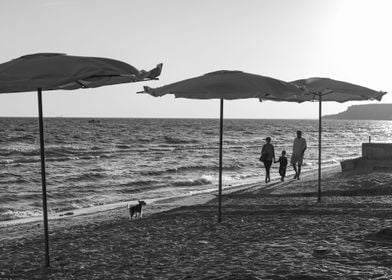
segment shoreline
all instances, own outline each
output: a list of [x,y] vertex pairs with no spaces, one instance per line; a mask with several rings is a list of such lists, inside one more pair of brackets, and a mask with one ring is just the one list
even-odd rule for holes
[[[96,213],[110,211],[122,208],[125,209],[128,204],[137,204],[137,200],[130,200],[128,201],[123,201],[88,207],[75,209],[66,210],[48,214],[48,221],[71,218],[74,217],[88,215]],[[191,197],[207,195],[210,194],[212,195],[218,190],[210,188],[211,189],[196,191],[190,191],[189,195],[167,196],[155,198],[151,198],[143,199],[148,205],[159,204],[163,201],[180,199],[179,200]],[[14,225],[40,222],[43,219],[41,214],[40,216],[34,216],[16,219],[0,221],[0,228]],[[258,183],[246,183],[230,186],[224,187],[223,190],[225,192],[230,192],[244,188]],[[148,206],[143,208],[144,211],[147,211]]]
[[[56,231],[65,227],[75,226],[81,224],[96,224],[115,219],[128,219],[127,212],[127,202],[121,202],[110,204],[61,212],[48,216],[49,227],[49,231]],[[179,207],[200,205],[216,198],[216,190],[183,196],[171,196],[154,199],[145,199],[147,205],[143,207],[143,218],[147,218],[154,214],[171,210]],[[0,222],[0,240],[10,240],[38,236],[43,234],[43,220],[42,216],[33,217]],[[224,189],[224,194],[228,194],[234,192],[254,187],[254,183],[229,187]],[[73,212],[73,215],[66,215],[67,212]]]
[[[108,220],[119,219],[128,219],[126,205],[131,201],[103,205],[60,212],[49,215],[48,219],[49,225],[49,231],[53,232],[65,227],[71,227],[80,224],[102,223]],[[143,209],[143,215],[146,217],[159,213],[185,206],[192,206],[205,204],[213,199],[217,198],[217,190],[199,191],[185,196],[171,196],[145,200],[147,204]],[[43,231],[43,220],[42,216],[35,216],[26,218],[3,221],[0,222],[0,240],[6,240],[23,238],[42,235]],[[280,181],[279,177],[274,178],[266,185],[260,177],[260,182],[235,185],[223,188],[223,196],[229,194],[244,191],[250,191],[258,189],[269,190],[275,190],[286,187],[290,182],[297,182],[297,180],[291,180],[291,172],[284,182]],[[317,178],[318,170],[309,170],[302,173],[300,182],[306,182]],[[340,165],[325,167],[322,171],[322,177],[327,177],[333,174],[341,171]],[[69,216],[67,213],[73,213]]]
[[392,240],[392,172],[375,170],[368,173],[323,171],[322,202],[317,202],[317,172],[304,173],[300,181],[289,178],[284,182],[276,180],[266,185],[262,183],[235,188],[225,192],[222,198],[222,223],[217,222],[217,198],[213,193],[156,201],[146,209],[146,218],[128,221],[123,209],[117,209],[50,221],[50,238],[51,268],[42,268],[44,257],[42,228],[33,223],[7,227],[8,237],[0,242],[1,276],[22,279],[101,279],[109,277],[116,279],[213,279],[320,279],[329,280],[354,278],[359,280],[372,279],[392,279],[392,269],[390,263],[390,247]]

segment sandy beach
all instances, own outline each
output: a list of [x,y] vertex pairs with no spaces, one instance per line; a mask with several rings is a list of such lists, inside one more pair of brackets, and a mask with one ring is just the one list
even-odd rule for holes
[[263,183],[239,187],[226,192],[223,198],[223,223],[217,224],[217,202],[215,194],[204,194],[163,200],[147,205],[144,219],[129,221],[123,208],[116,209],[50,221],[50,239],[51,267],[47,270],[42,267],[44,247],[41,224],[34,222],[0,228],[0,279],[291,279],[392,279],[392,173],[378,171],[366,174],[353,173],[328,172],[322,183],[323,192],[322,203],[317,203],[317,181],[314,174],[308,174],[299,181],[289,178],[283,183],[274,181],[267,185]]

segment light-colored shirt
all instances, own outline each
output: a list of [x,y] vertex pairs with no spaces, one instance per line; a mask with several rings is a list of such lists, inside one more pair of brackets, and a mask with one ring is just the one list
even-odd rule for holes
[[301,156],[306,148],[307,147],[306,142],[306,141],[303,137],[299,138],[298,137],[294,139],[293,148],[293,154],[296,155]]

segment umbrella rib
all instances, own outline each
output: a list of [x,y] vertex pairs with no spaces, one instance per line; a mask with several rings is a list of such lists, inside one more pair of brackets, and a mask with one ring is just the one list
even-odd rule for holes
[[83,88],[87,88],[87,85],[80,80],[76,80],[77,85],[78,84]]

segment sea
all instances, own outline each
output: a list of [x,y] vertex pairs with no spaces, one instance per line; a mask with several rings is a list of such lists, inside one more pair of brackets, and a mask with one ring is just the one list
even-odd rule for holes
[[[216,191],[218,182],[219,136],[219,119],[175,119],[105,118],[44,118],[47,189],[49,213],[54,213],[95,206],[129,201],[191,195],[196,193]],[[271,137],[277,156],[285,149],[290,158],[294,138],[297,130],[301,130],[308,146],[305,156],[303,170],[310,171],[318,168],[318,120],[238,119],[225,119],[224,123],[223,148],[223,188],[253,183],[264,185],[264,169],[259,160],[261,148],[267,135]],[[0,221],[11,220],[42,215],[42,198],[38,119],[34,118],[0,118]],[[361,156],[361,143],[368,142],[370,136],[372,142],[390,142],[392,138],[392,121],[323,120],[322,145],[322,167],[337,165],[343,160]],[[273,164],[271,177],[278,178],[278,164]],[[292,176],[292,170],[288,166],[288,176]]]

